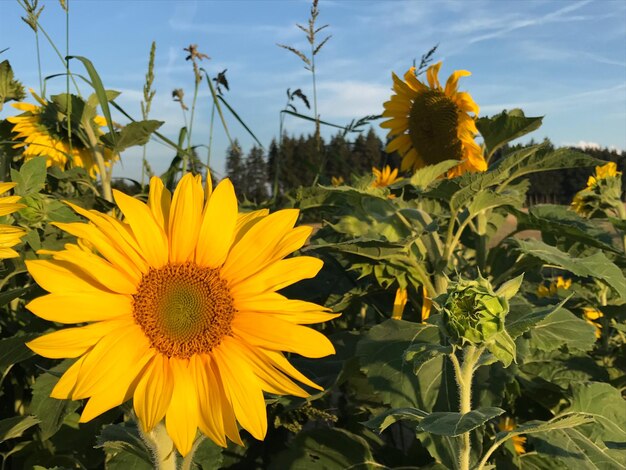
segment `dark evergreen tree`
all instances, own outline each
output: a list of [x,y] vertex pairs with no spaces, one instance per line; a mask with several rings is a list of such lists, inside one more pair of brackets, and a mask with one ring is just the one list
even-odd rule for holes
[[234,186],[237,197],[242,198],[244,189],[245,177],[245,166],[243,161],[242,150],[240,145],[236,139],[227,149],[226,164],[226,176],[229,177]]
[[246,198],[257,203],[267,200],[268,196],[267,181],[267,165],[265,161],[263,149],[254,145],[250,151],[245,162],[245,180],[243,192]]

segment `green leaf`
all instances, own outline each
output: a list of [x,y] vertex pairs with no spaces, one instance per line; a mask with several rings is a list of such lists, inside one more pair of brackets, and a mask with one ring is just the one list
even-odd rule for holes
[[[105,90],[105,95],[108,102],[112,101],[118,97],[121,93],[115,90]],[[96,108],[99,103],[98,95],[96,93],[92,93],[87,100],[88,105],[89,105],[94,108]]]
[[447,161],[440,162],[434,165],[428,165],[414,172],[410,179],[404,179],[391,186],[394,187],[401,187],[407,184],[410,184],[423,190],[427,188],[441,176],[446,173],[452,168],[458,165],[460,161],[454,160],[445,160]]
[[26,335],[16,336],[8,338],[0,339],[0,368],[4,368],[28,359],[34,355],[34,352],[27,347],[25,343],[39,336],[38,334],[24,334]]
[[13,182],[18,183],[15,189],[15,193],[20,196],[26,196],[37,193],[44,188],[46,177],[46,157],[35,157],[23,163],[19,171],[11,169],[11,178]]
[[626,299],[626,278],[622,270],[606,257],[605,253],[599,252],[589,256],[580,258],[574,257],[560,250],[541,241],[532,239],[526,240],[516,240],[520,250],[527,255],[537,258],[546,263],[557,266],[577,276],[586,277],[592,277],[600,280],[604,282],[616,292],[620,299]]
[[55,399],[50,397],[52,390],[57,383],[59,379],[55,373],[60,374],[66,371],[71,361],[63,361],[65,362],[55,367],[51,371],[54,373],[44,373],[37,378],[32,387],[33,396],[30,406],[30,410],[40,421],[40,426],[43,440],[46,440],[53,436],[61,427],[66,416],[74,411],[80,406],[80,402],[76,401]]
[[222,448],[209,439],[204,439],[197,449],[194,455],[194,462],[199,466],[201,470],[216,470],[220,468],[223,460]]
[[286,469],[295,470],[328,469],[358,469],[380,468],[380,465],[376,465],[367,441],[361,437],[342,429],[333,428],[317,429],[312,431],[299,433],[291,444],[289,449],[278,454],[269,465],[269,470],[282,470]]
[[[412,407],[431,411],[444,387],[448,386],[444,381],[444,357],[437,357],[429,361],[418,376],[414,375],[412,365],[404,360],[404,353],[412,345],[418,342],[440,344],[439,328],[433,325],[416,323],[399,320],[387,320],[371,329],[365,337],[358,343],[357,352],[362,370],[384,403],[390,404],[394,408]],[[450,390],[455,395],[457,390]]]
[[489,160],[496,150],[509,142],[533,131],[539,128],[541,125],[543,117],[526,117],[521,109],[514,109],[507,112],[506,110],[499,114],[491,117],[485,117],[477,119],[476,125],[480,133],[484,140],[487,151],[487,160]]
[[24,89],[20,82],[14,79],[13,71],[8,60],[0,61],[0,111],[1,111],[5,102],[12,100],[20,101],[20,100],[24,99],[25,95]]
[[[32,287],[20,287],[22,288],[17,288],[5,291],[0,293],[0,306],[6,305],[8,303],[32,290]],[[2,352],[2,348],[0,345],[0,356],[2,355],[1,350]]]
[[0,420],[0,443],[10,439],[20,437],[25,431],[39,423],[39,420],[33,416],[28,415],[26,416],[16,416]]
[[424,417],[428,416],[428,413],[418,409],[412,408],[399,408],[388,410],[363,423],[366,426],[377,431],[377,432],[382,433],[386,428],[399,421],[413,421],[417,423]]
[[[81,56],[68,56],[67,59],[77,59],[81,61],[87,71],[90,78],[92,87],[93,87],[107,124],[107,126],[110,130],[114,129],[113,121],[111,116],[107,93],[99,76],[95,68],[90,60]],[[115,133],[112,137],[114,148],[115,146]]]
[[108,459],[106,463],[106,470],[153,470],[154,466],[143,459],[129,452],[121,451]]
[[484,407],[476,409],[464,414],[456,412],[434,412],[423,418],[417,426],[418,431],[422,431],[443,436],[458,436],[481,426],[493,418],[505,413],[505,410],[495,407]]
[[505,282],[498,288],[496,292],[496,296],[502,296],[509,300],[510,300],[516,295],[520,288],[524,277],[524,273],[515,278]]
[[149,141],[150,137],[163,123],[163,121],[150,120],[132,122],[123,127],[120,131],[109,132],[100,137],[107,147],[118,153],[130,147],[144,145]]
[[507,367],[516,360],[516,346],[514,341],[506,330],[503,330],[492,336],[487,346],[488,351]]
[[579,318],[566,309],[560,308],[550,314],[533,328],[531,332],[531,345],[543,351],[551,351],[559,349],[562,345],[567,345],[568,349],[575,350],[587,351],[591,349],[595,342],[595,328],[585,321]]
[[452,346],[446,345],[446,346],[434,343],[415,343],[408,347],[405,352],[405,360],[408,362],[412,362],[414,367],[414,372],[417,376],[424,365],[431,360],[443,355],[446,355],[452,353]]
[[217,95],[218,99],[223,103],[235,118],[250,135],[256,142],[260,147],[264,149],[264,146],[252,131],[245,123],[242,119],[230,105],[222,95]]
[[511,303],[510,307],[510,311],[506,318],[506,323],[505,327],[510,336],[514,339],[521,335],[530,329],[560,308],[566,303],[566,299],[556,305],[544,307],[536,307],[530,304],[515,303]]
[[103,447],[107,453],[114,454],[121,452],[126,452],[131,454],[149,464],[151,464],[150,454],[139,434],[136,423],[126,422],[123,423],[104,426],[100,434],[97,438],[97,443],[96,447]]

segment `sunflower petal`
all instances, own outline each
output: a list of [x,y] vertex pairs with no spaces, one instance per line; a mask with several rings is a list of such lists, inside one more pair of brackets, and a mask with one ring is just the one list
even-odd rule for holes
[[166,429],[180,453],[183,457],[187,455],[192,448],[197,432],[199,413],[195,387],[189,367],[188,362],[189,361],[171,358],[170,363],[172,368],[174,385],[173,391],[169,407],[166,414]]
[[112,319],[125,315],[130,316],[132,312],[132,300],[131,296],[101,292],[78,292],[74,293],[55,293],[36,298],[25,306],[32,312],[43,319],[60,323],[78,323],[99,321]]
[[134,409],[145,433],[149,432],[162,420],[166,413],[171,401],[174,385],[174,380],[171,368],[168,359],[160,354],[155,354],[151,362],[144,372],[135,389],[133,400]]
[[204,197],[201,182],[191,174],[189,173],[182,178],[175,191],[173,197],[170,211],[169,226],[169,261],[172,263],[182,263],[193,260],[193,255],[198,239],[202,209],[204,202]]

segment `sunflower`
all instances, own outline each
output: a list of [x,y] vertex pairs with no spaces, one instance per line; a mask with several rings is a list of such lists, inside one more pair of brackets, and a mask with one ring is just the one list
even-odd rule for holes
[[408,299],[407,292],[407,288],[398,288],[395,295],[394,304],[393,302],[392,318],[398,320],[402,319],[402,316]]
[[[14,145],[14,148],[26,147],[23,154],[25,160],[40,156],[46,157],[47,167],[56,166],[64,169],[69,160],[71,166],[85,168],[93,178],[100,171],[91,150],[80,139],[74,138],[68,141],[68,134],[59,126],[58,115],[62,114],[54,104],[46,101],[31,90],[31,94],[39,104],[21,103],[13,103],[13,107],[25,112],[17,116],[8,117],[7,121],[13,124],[13,131],[21,141]],[[89,121],[95,136],[103,135],[100,127],[107,125],[105,119],[100,116],[95,116]],[[107,167],[118,157],[106,147],[102,153]]]
[[375,178],[372,184],[373,187],[385,187],[390,185],[403,178],[398,178],[398,169],[391,170],[390,166],[386,165],[382,170],[380,170],[374,167],[372,168],[372,172]]
[[[500,419],[499,426],[498,426],[501,432],[507,432],[514,431],[516,427],[515,419],[507,416]],[[511,438],[515,451],[519,455],[526,453],[525,446],[526,441],[526,437],[520,435],[516,435]]]
[[609,162],[604,165],[595,167],[595,173],[589,177],[585,188],[576,193],[570,205],[574,211],[583,217],[590,217],[599,213],[613,213],[623,219],[624,209],[621,199],[622,190],[621,179],[622,172],[617,171],[617,166],[615,162]]
[[459,77],[471,75],[468,71],[463,70],[455,71],[448,79],[444,89],[439,83],[438,73],[441,66],[440,62],[428,68],[427,73],[428,86],[418,80],[415,74],[415,67],[411,67],[404,76],[404,81],[392,73],[394,94],[384,105],[383,117],[392,118],[382,123],[381,127],[389,129],[388,137],[392,139],[386,147],[388,153],[396,151],[402,156],[401,170],[416,169],[447,160],[458,160],[462,163],[448,172],[449,177],[456,176],[468,171],[484,171],[488,168],[481,148],[473,139],[478,132],[474,118],[467,113],[479,114],[479,107],[468,93],[457,91]]
[[[19,254],[11,248],[20,242],[20,238],[26,233],[23,230],[9,225],[0,224],[0,259],[19,257]],[[0,217],[10,214],[26,206],[19,203],[20,196],[5,196],[0,198]],[[0,195],[10,190],[17,185],[16,183],[4,182],[0,182]]]
[[88,399],[79,421],[86,422],[131,398],[142,429],[148,433],[162,420],[178,451],[184,456],[191,450],[198,429],[220,446],[227,446],[227,439],[242,445],[236,421],[256,439],[263,439],[268,428],[263,391],[278,395],[309,396],[293,379],[315,389],[321,389],[288,363],[283,351],[317,359],[334,353],[334,347],[324,335],[303,325],[327,321],[337,316],[318,304],[286,298],[277,291],[300,280],[314,277],[322,267],[322,260],[305,256],[283,259],[304,244],[313,229],[305,226],[293,228],[299,212],[293,208],[269,214],[266,209],[238,216],[237,200],[231,180],[223,180],[205,199],[200,177],[185,174],[172,196],[158,177],[151,178],[148,204],[116,191],[113,196],[125,219],[124,223],[95,210],[88,211],[70,204],[72,208],[92,223],[56,223],[61,229],[77,237],[79,244],[67,244],[64,251],[52,252],[53,259],[28,261],[26,266],[37,283],[51,294],[33,300],[27,307],[39,317],[64,324],[88,323],[45,335],[27,343],[30,349],[47,358],[78,358],[57,383],[50,396],[61,399]]
[[597,321],[604,316],[602,312],[596,308],[590,307],[583,307],[583,316],[586,322],[593,326],[594,326],[596,339],[598,339],[601,337],[601,333],[602,325]]
[[606,179],[618,176],[621,176],[621,172],[617,172],[617,166],[615,162],[608,162],[607,164],[600,166],[595,167],[595,174],[588,177],[587,189],[592,189],[597,186],[600,180]]
[[556,295],[560,289],[567,290],[571,287],[572,281],[571,279],[566,279],[561,276],[557,276],[556,280],[551,281],[550,285],[548,286],[541,284],[537,287],[537,293],[538,297],[546,297]]

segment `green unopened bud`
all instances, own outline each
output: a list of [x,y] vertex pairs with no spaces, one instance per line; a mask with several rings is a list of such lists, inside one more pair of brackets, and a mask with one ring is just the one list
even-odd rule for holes
[[509,310],[509,304],[506,296],[496,294],[487,279],[480,277],[476,280],[461,280],[450,285],[446,302],[443,307],[444,321],[449,334],[458,344],[470,343],[476,345],[483,345],[504,329],[504,323],[505,317]]

